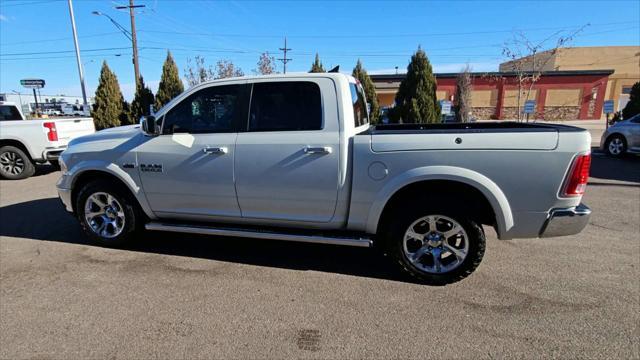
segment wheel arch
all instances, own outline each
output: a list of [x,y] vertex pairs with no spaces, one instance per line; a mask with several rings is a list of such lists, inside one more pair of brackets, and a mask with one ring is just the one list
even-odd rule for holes
[[34,161],[32,156],[29,150],[26,145],[22,144],[24,143],[19,140],[13,139],[0,139],[0,147],[7,146],[13,146],[18,148],[22,150],[29,158],[32,162]]
[[370,210],[367,222],[367,232],[377,233],[379,226],[383,224],[385,217],[397,201],[408,194],[415,194],[415,191],[441,191],[446,190],[450,193],[472,197],[477,206],[477,210],[483,212],[487,210],[491,211],[490,215],[479,214],[479,221],[483,223],[490,223],[489,217],[493,217],[494,225],[500,239],[514,226],[513,216],[509,202],[503,192],[495,183],[485,176],[469,169],[447,166],[432,166],[413,169],[396,177],[387,183],[379,193]]
[[[115,172],[111,167],[98,169],[94,168],[87,168],[77,172],[73,177],[71,184],[71,202],[74,213],[76,212],[76,206],[75,206],[78,194],[84,185],[94,180],[101,179],[106,179],[122,187],[131,197],[137,204],[145,215],[149,218],[153,219],[155,216],[151,210],[141,189],[133,180],[130,175],[118,168]],[[119,172],[125,173],[121,175]]]
[[608,135],[605,141],[605,144],[609,144],[607,143],[615,136],[617,136],[621,138],[624,142],[626,144],[628,143],[626,137],[623,133],[619,132],[612,132],[612,133]]

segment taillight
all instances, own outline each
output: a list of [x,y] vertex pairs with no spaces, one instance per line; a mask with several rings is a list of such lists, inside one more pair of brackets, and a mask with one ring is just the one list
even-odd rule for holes
[[43,126],[48,129],[47,136],[49,141],[58,141],[58,136],[56,127],[55,122],[45,122],[44,121]]
[[591,153],[583,154],[576,157],[573,163],[564,188],[563,196],[570,197],[583,195],[587,185],[591,160]]

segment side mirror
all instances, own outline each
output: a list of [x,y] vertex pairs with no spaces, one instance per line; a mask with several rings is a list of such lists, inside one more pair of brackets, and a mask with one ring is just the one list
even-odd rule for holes
[[149,136],[155,136],[159,135],[159,129],[156,123],[156,118],[152,115],[147,115],[149,116],[145,116],[141,117],[140,122],[141,128],[144,133]]

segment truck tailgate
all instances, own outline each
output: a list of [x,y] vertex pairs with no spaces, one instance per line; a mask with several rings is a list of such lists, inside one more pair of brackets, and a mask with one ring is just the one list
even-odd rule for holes
[[55,119],[55,121],[58,137],[58,141],[66,144],[72,139],[82,136],[91,134],[95,132],[94,122],[92,118],[71,118],[67,119]]
[[463,131],[435,132],[421,131],[417,133],[400,132],[384,133],[372,133],[371,146],[373,151],[378,152],[403,151],[432,150],[552,150],[557,147],[559,135],[557,130],[552,131],[532,132],[528,131],[522,132],[518,131],[510,132],[501,131],[497,132],[467,132]]

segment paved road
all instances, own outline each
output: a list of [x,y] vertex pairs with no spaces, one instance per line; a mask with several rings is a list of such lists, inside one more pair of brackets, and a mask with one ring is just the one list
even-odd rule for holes
[[487,256],[476,273],[462,282],[444,287],[427,287],[406,282],[387,262],[372,250],[230,238],[222,239],[149,232],[135,247],[125,250],[106,249],[86,244],[74,219],[64,213],[55,196],[54,185],[59,173],[42,173],[28,180],[0,183],[0,358],[75,358],[333,358],[488,358],[501,357],[534,358],[547,357],[640,358],[640,159],[615,160],[596,156],[586,202],[595,210],[590,225],[581,235],[565,238],[500,241],[489,231]]

